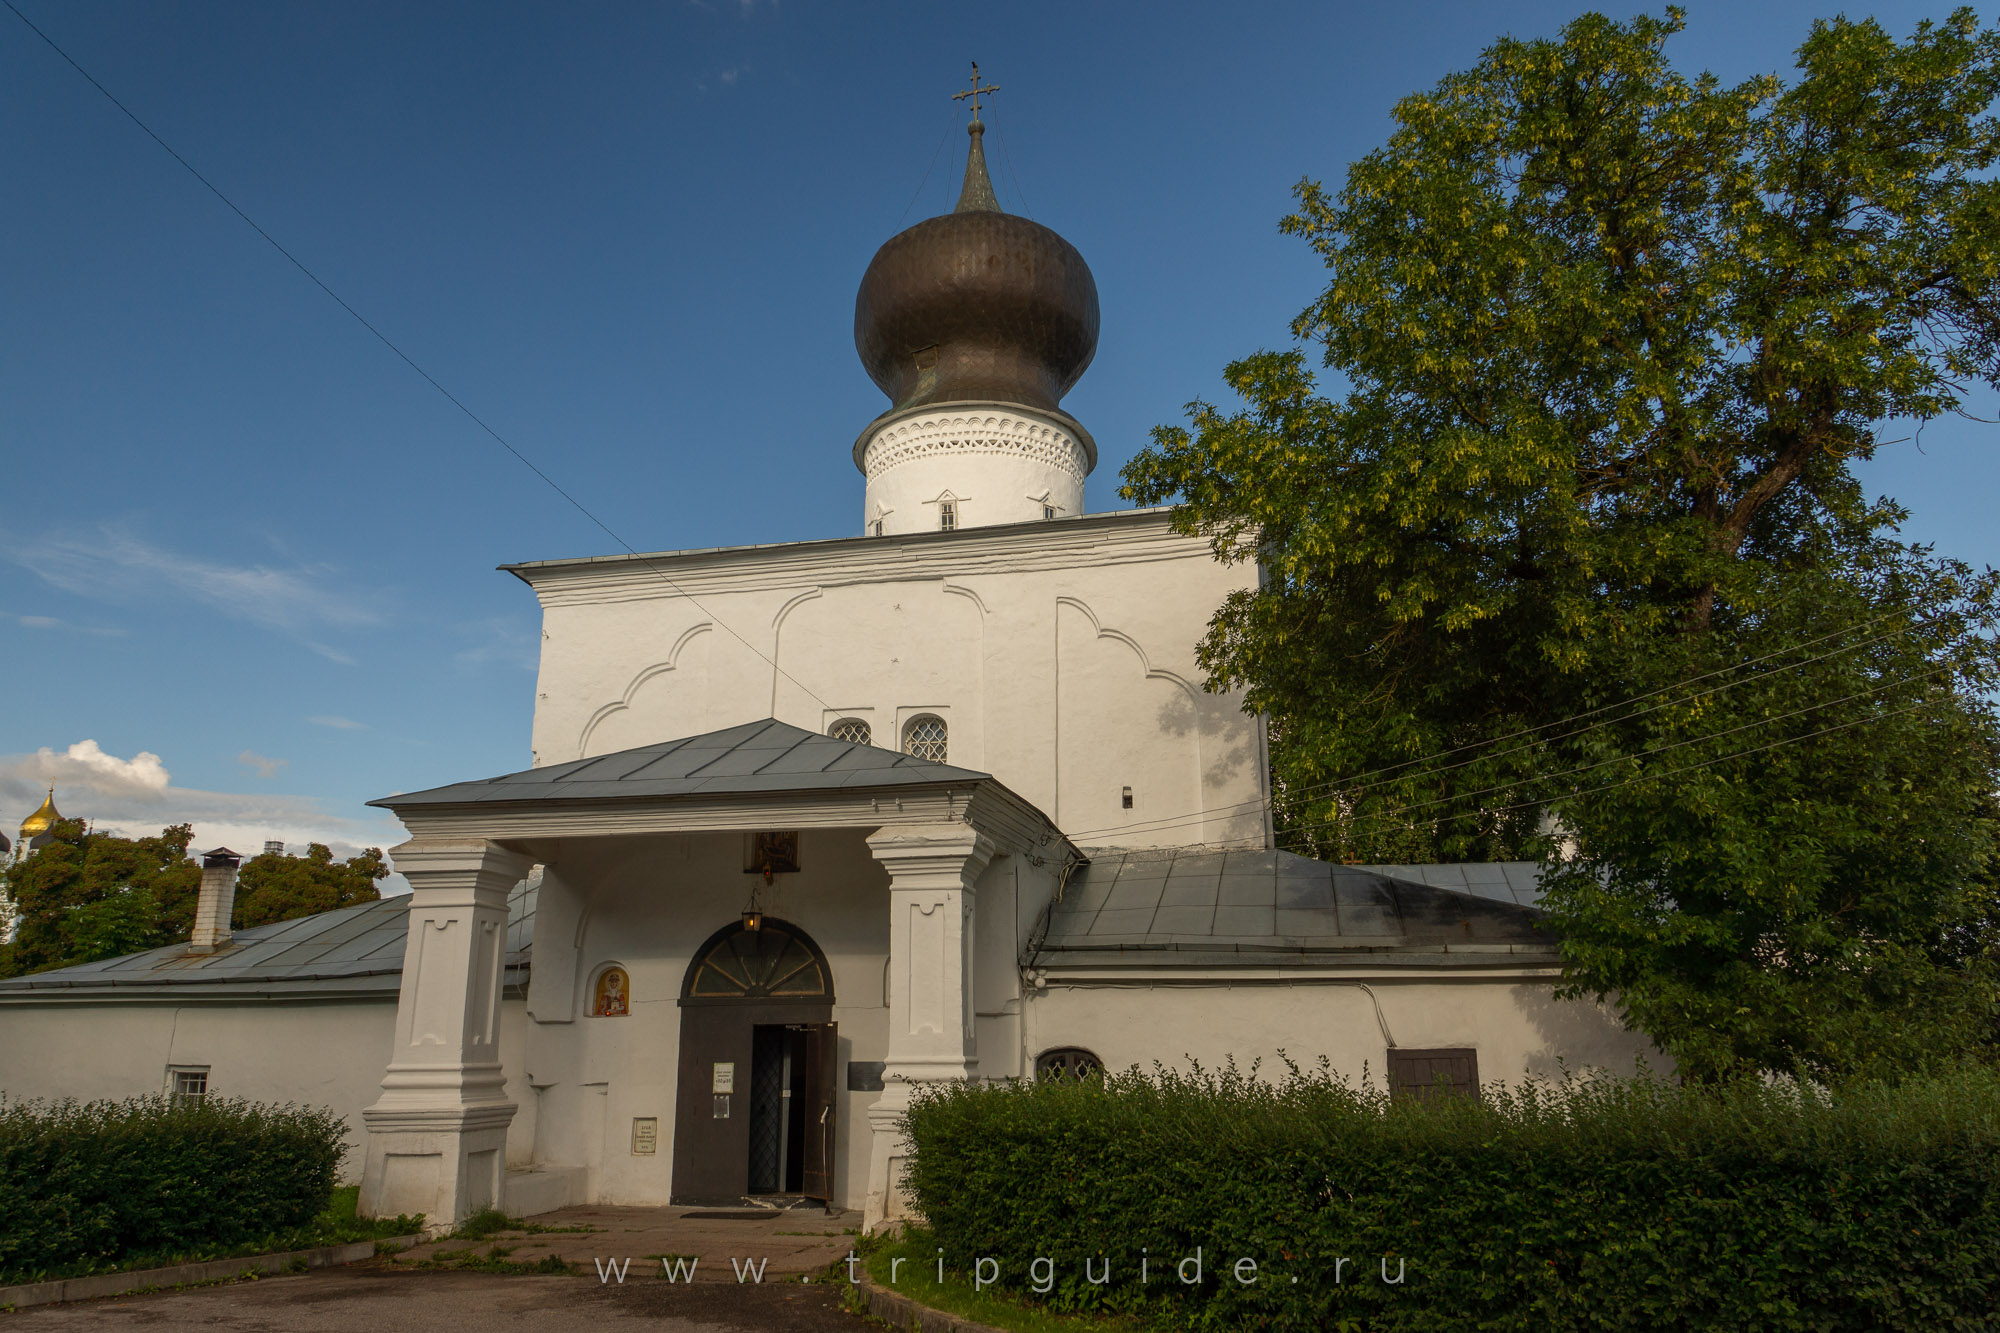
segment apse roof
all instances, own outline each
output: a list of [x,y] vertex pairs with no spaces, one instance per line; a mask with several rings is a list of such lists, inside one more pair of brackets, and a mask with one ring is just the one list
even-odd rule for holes
[[1101,851],[1071,877],[1051,911],[1032,960],[1040,968],[1080,965],[1261,965],[1364,959],[1373,964],[1514,964],[1552,960],[1555,944],[1543,921],[1536,867],[1530,862],[1408,866],[1344,866],[1315,861],[1282,851],[1241,851],[1198,848]]
[[831,737],[771,719],[590,758],[378,799],[368,804],[394,809],[422,806],[723,795],[818,790],[860,790],[991,782],[988,774]]
[[[0,979],[0,1001],[168,998],[242,1000],[262,996],[291,999],[393,997],[398,993],[405,949],[409,895],[400,896],[236,932],[223,948],[210,954],[191,954],[185,943],[27,976]],[[539,876],[518,883],[510,895],[506,986],[513,991],[524,985]]]

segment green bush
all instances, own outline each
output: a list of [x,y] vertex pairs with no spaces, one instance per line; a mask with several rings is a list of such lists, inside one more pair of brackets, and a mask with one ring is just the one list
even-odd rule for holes
[[[1067,1309],[1135,1311],[1174,1328],[1371,1329],[1992,1329],[2000,1302],[2000,1074],[1977,1068],[1940,1080],[1826,1096],[1763,1084],[1691,1090],[1653,1078],[1592,1077],[1485,1090],[1482,1098],[1392,1102],[1318,1070],[1268,1082],[1230,1068],[1218,1075],[1136,1071],[1085,1081],[939,1086],[919,1093],[907,1117],[914,1150],[907,1183],[950,1267],[971,1273],[980,1257],[996,1259],[998,1284]],[[1201,1248],[1200,1282],[1184,1285],[1176,1266]],[[1253,1284],[1236,1280],[1238,1258],[1257,1261]],[[1053,1261],[1052,1284],[1029,1268],[1041,1256]]]
[[327,1206],[346,1145],[344,1123],[330,1111],[241,1101],[152,1097],[118,1102],[23,1102],[0,1109],[0,1281],[27,1281],[54,1272],[74,1273],[125,1262],[135,1256],[170,1256],[229,1249],[307,1225]]

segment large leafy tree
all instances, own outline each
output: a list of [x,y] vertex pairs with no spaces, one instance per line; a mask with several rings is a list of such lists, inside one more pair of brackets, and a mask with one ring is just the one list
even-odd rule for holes
[[378,900],[376,882],[390,874],[381,849],[369,848],[344,862],[335,861],[328,846],[311,842],[304,857],[271,852],[247,860],[240,868],[234,914],[236,928],[242,929]]
[[[19,913],[16,939],[0,949],[0,976],[12,976],[89,962],[190,939],[202,871],[189,854],[191,825],[168,826],[157,836],[126,838],[90,830],[82,820],[62,820],[55,825],[51,842],[5,871],[5,885]],[[389,873],[380,849],[369,849],[345,862],[334,861],[327,846],[312,843],[303,858],[271,853],[249,859],[241,868],[232,920],[238,930],[378,899],[375,882]]]
[[2000,84],[2000,39],[1963,10],[1900,41],[1872,22],[1817,22],[1798,51],[1795,75],[1729,85],[1674,70],[1664,50],[1682,15],[1619,22],[1586,14],[1552,40],[1501,40],[1473,68],[1397,105],[1395,133],[1333,192],[1307,180],[1284,226],[1323,256],[1332,278],[1293,327],[1345,384],[1325,395],[1302,349],[1254,355],[1226,369],[1241,409],[1192,404],[1192,428],[1163,428],[1125,471],[1127,497],[1152,504],[1179,497],[1183,529],[1209,534],[1223,559],[1260,561],[1264,584],[1225,603],[1201,651],[1214,688],[1241,687],[1272,722],[1280,827],[1291,847],[1355,861],[1540,856],[1574,994],[1613,998],[1696,1078],[1776,1068],[1835,1078],[1907,1069],[1991,1042],[1995,1017],[1987,860],[1995,845],[1994,578],[1895,540],[1900,508],[1868,497],[1852,466],[1893,442],[1884,427],[1959,412],[1971,387],[2000,380],[2000,129],[1989,113]]

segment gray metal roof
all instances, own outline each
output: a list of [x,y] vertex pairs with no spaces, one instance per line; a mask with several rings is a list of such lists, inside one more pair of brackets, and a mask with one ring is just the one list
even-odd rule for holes
[[1071,877],[1052,909],[1032,961],[1042,967],[1103,962],[1109,956],[1153,955],[1152,961],[1252,963],[1364,956],[1373,964],[1397,954],[1429,967],[1444,957],[1474,964],[1517,956],[1553,957],[1554,942],[1541,920],[1536,868],[1531,862],[1419,866],[1338,866],[1279,851],[1222,851],[1199,848],[1104,851]]
[[[410,898],[404,895],[237,932],[225,948],[212,954],[192,955],[183,943],[96,962],[0,981],[0,1003],[89,999],[122,1000],[155,997],[196,1000],[206,997],[238,1001],[259,996],[296,999],[394,997],[399,990]],[[517,884],[510,898],[506,986],[517,989],[525,984],[539,875]]]
[[416,806],[587,800],[834,790],[855,790],[991,782],[990,775],[854,742],[840,740],[768,718],[691,738],[668,741],[591,758],[379,799],[368,804],[398,810]]

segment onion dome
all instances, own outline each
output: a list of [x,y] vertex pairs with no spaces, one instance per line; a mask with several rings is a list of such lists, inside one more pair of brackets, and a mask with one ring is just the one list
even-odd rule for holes
[[38,847],[45,842],[56,821],[62,818],[53,803],[53,786],[43,804],[23,822],[19,830],[18,841],[25,847]]
[[1093,359],[1099,333],[1099,303],[1093,276],[1079,252],[1052,229],[1000,210],[984,161],[982,124],[976,115],[967,128],[971,139],[962,194],[954,212],[918,223],[885,242],[870,262],[857,295],[854,326],[857,351],[871,379],[891,399],[891,412],[940,403],[967,402],[1009,403],[1052,412]]

